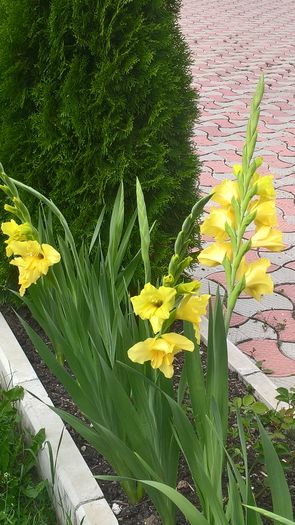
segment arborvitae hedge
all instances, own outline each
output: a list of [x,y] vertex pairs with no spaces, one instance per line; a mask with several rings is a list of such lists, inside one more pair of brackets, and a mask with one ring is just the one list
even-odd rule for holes
[[191,145],[192,127],[197,114],[195,93],[192,89],[188,52],[176,22],[181,2],[174,0],[14,0],[0,0],[1,17],[0,22],[0,105],[0,159],[8,173],[49,194],[67,216],[78,238],[91,230],[103,201],[111,209],[119,181],[123,179],[130,210],[134,207],[135,177],[140,179],[147,201],[150,221],[158,219],[154,247],[154,259],[157,265],[165,263],[171,254],[171,242],[195,200],[195,189],[198,172],[198,162]]

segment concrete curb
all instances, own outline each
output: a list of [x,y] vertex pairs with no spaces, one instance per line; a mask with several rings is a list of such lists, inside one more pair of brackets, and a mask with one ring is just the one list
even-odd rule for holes
[[[24,398],[18,405],[23,427],[31,433],[37,433],[41,428],[45,429],[46,439],[50,444],[56,465],[53,489],[53,502],[59,521],[62,525],[66,524],[67,514],[71,517],[73,525],[80,525],[83,520],[83,525],[118,525],[118,522],[105,499],[100,488],[61,419],[50,408],[30,394],[29,391],[47,404],[52,405],[52,403],[39,379],[1,313],[0,316],[0,383],[4,386],[12,386],[21,385],[26,391]],[[38,464],[41,477],[50,481],[52,477],[49,449],[45,444],[38,456]]]
[[[277,390],[273,382],[255,365],[251,359],[247,356],[235,345],[227,338],[228,352],[228,361],[229,369],[236,372],[244,383],[251,386],[254,390],[254,394],[256,398],[272,409],[277,409],[279,403],[279,408],[288,407],[286,403],[276,401]],[[203,317],[200,325],[201,338],[206,346],[208,342],[208,322],[207,318]]]

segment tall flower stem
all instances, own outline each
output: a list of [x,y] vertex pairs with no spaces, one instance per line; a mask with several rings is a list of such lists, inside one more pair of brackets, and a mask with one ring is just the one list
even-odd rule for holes
[[255,217],[255,213],[248,213],[248,207],[249,203],[254,194],[253,190],[250,183],[253,175],[262,162],[262,159],[258,158],[252,161],[253,156],[257,139],[257,129],[260,113],[260,105],[264,91],[264,77],[262,75],[257,86],[256,91],[251,104],[250,114],[247,126],[245,147],[243,148],[242,163],[242,168],[237,174],[240,197],[239,201],[233,197],[233,208],[238,210],[238,224],[236,230],[232,228],[227,229],[233,248],[233,253],[232,262],[224,261],[224,265],[226,277],[228,297],[227,306],[227,310],[225,318],[225,326],[228,331],[232,314],[237,300],[244,287],[242,280],[235,285],[237,272],[243,257],[250,248],[251,244],[248,242],[243,244],[243,239],[246,229]]

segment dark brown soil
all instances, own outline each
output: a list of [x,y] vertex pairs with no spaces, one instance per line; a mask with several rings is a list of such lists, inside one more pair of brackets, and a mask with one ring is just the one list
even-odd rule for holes
[[[32,345],[11,307],[5,306],[1,306],[1,311],[6,319],[48,393],[55,406],[63,409],[77,416],[80,416],[79,411],[67,394],[63,387],[50,372],[47,367],[42,361]],[[161,525],[155,510],[147,498],[135,506],[130,506],[127,501],[124,493],[121,489],[119,483],[114,482],[98,481],[111,508],[117,507],[119,512],[116,516],[119,523],[126,525]],[[108,463],[72,429],[68,428],[89,467],[94,475],[102,474],[104,475],[113,474],[112,469]],[[178,489],[187,497],[193,501],[195,501],[194,493],[189,473],[187,468],[184,462],[181,463],[179,474],[179,484]],[[239,397],[243,397],[246,392],[246,388],[241,382],[236,374],[229,372],[229,386],[230,398]],[[45,336],[26,308],[22,307],[18,312],[21,317],[28,321],[39,334],[43,337]],[[182,515],[178,513],[177,520],[177,525],[186,525],[187,523]],[[291,484],[291,488],[295,489],[295,474],[291,472],[291,479],[288,480]],[[177,380],[181,364],[180,362],[175,374]]]

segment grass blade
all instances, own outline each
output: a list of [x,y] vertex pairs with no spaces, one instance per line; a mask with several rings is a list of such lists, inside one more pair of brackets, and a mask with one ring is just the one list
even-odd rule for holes
[[294,521],[274,513],[258,507],[250,506],[247,505],[248,508],[258,513],[274,520],[278,523],[284,525],[295,525]]
[[258,419],[259,432],[260,432],[268,478],[270,488],[271,492],[274,512],[281,516],[290,520],[293,520],[292,502],[287,482],[285,478],[284,472],[279,459],[268,434]]
[[136,182],[136,193],[137,199],[138,217],[139,227],[141,242],[141,254],[144,265],[145,275],[145,283],[150,282],[151,278],[151,271],[149,254],[150,242],[150,234],[145,202],[144,197],[140,183],[137,177]]

